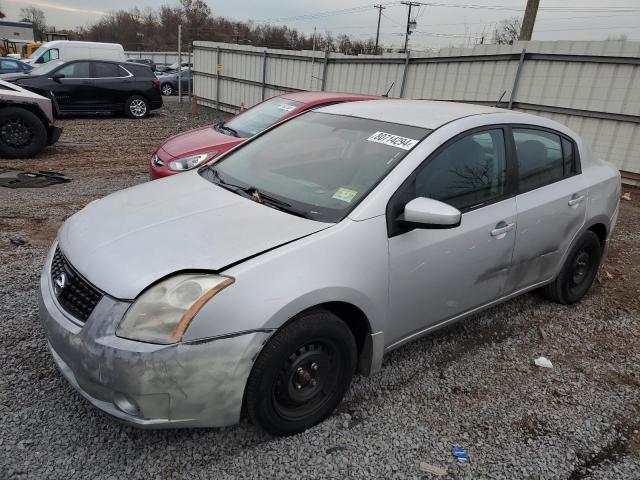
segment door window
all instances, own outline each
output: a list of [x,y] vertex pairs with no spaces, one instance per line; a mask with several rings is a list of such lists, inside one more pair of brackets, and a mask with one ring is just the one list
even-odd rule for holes
[[65,74],[65,78],[81,78],[83,79],[90,78],[90,66],[89,62],[76,62],[67,65],[58,70],[57,73]]
[[[526,191],[546,185],[562,179],[565,174],[565,161],[561,144],[561,137],[557,134],[541,130],[534,129],[514,128],[513,133],[518,161],[519,191]],[[571,169],[573,150],[571,150],[566,161]]]
[[94,70],[93,78],[114,78],[123,76],[117,64],[108,63],[102,62],[93,62]]
[[415,196],[432,198],[449,204],[459,209],[466,209],[496,200],[506,194],[506,156],[503,130],[499,128],[470,134],[455,141],[430,160],[417,174],[415,182]]
[[57,48],[53,48],[48,50],[44,53],[42,57],[43,63],[46,63],[50,61],[59,59],[59,51]]

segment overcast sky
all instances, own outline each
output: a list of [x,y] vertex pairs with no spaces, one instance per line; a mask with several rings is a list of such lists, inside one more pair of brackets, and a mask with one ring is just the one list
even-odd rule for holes
[[[399,2],[355,0],[325,0],[321,2],[308,0],[207,0],[213,13],[236,20],[270,21],[288,25],[310,34],[316,26],[319,32],[330,31],[335,35],[345,33],[357,38],[365,39],[375,37],[378,10],[373,7],[374,2],[386,5],[381,22],[381,41],[386,45],[402,45],[408,7]],[[625,33],[630,40],[640,40],[640,0],[541,0],[533,40],[597,40]],[[410,48],[417,49],[458,45],[471,41],[484,32],[489,33],[496,22],[515,15],[522,16],[527,0],[424,0],[429,5],[419,7],[416,12],[417,28],[410,41]],[[7,20],[18,20],[20,8],[31,5],[41,8],[45,12],[48,24],[62,29],[89,25],[110,11],[131,8],[134,4],[141,8],[173,3],[169,1],[137,0],[0,0]]]

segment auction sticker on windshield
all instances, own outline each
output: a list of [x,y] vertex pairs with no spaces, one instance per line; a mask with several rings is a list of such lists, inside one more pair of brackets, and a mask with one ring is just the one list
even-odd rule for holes
[[284,110],[288,112],[293,111],[296,107],[293,105],[286,104],[282,104],[277,108]]
[[335,199],[337,199],[345,202],[350,203],[357,194],[358,192],[347,188],[341,187],[336,191],[332,197]]
[[404,150],[409,150],[418,143],[418,140],[408,138],[388,133],[378,131],[366,139],[369,141],[379,143],[403,149]]

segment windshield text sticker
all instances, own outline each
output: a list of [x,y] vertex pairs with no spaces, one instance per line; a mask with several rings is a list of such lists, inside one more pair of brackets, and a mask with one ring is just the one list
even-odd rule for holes
[[404,150],[409,150],[419,142],[413,139],[378,131],[369,137],[366,141],[371,141],[403,149]]
[[340,200],[345,202],[350,203],[357,194],[358,192],[347,188],[341,187],[336,191],[332,197],[332,198]]
[[285,111],[289,112],[293,111],[296,107],[294,105],[284,104],[280,104],[278,108]]

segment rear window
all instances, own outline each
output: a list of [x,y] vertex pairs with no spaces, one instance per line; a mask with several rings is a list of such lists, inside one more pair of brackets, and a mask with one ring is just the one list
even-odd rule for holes
[[275,97],[259,104],[252,108],[240,114],[227,123],[227,126],[237,132],[239,136],[247,138],[255,135],[263,131],[291,112],[299,107],[303,103],[279,97]]
[[121,67],[125,69],[130,72],[137,77],[148,78],[156,77],[152,71],[151,71],[150,67],[145,65],[132,63],[128,63]]

